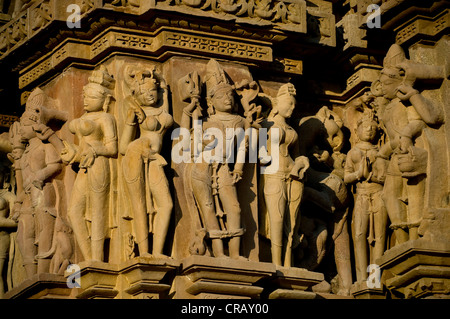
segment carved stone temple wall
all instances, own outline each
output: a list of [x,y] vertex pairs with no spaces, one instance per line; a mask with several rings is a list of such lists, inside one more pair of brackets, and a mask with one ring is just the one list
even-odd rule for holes
[[450,297],[450,38],[450,0],[45,0],[25,1],[0,1],[0,178],[0,299],[142,299],[153,298],[176,299],[232,298],[245,299],[397,299]]

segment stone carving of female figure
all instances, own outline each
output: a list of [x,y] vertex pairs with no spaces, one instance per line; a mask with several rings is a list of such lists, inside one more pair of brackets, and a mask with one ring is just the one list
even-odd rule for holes
[[[207,232],[207,236],[212,242],[212,252],[215,257],[226,257],[222,239],[229,238],[228,246],[229,250],[229,256],[234,259],[245,259],[240,254],[241,237],[245,231],[241,225],[241,211],[236,188],[236,184],[242,177],[245,159],[245,143],[243,138],[238,146],[236,157],[232,160],[226,157],[227,149],[237,145],[230,141],[236,137],[229,135],[230,140],[227,144],[227,129],[233,130],[242,129],[243,133],[250,125],[243,117],[235,113],[235,92],[225,75],[224,71],[217,61],[212,59],[207,66],[206,78],[207,100],[209,116],[196,128],[194,119],[199,106],[198,99],[194,98],[192,102],[184,108],[181,123],[181,127],[188,129],[193,128],[194,135],[198,133],[204,137],[199,145],[195,144],[196,138],[195,136],[193,150],[200,150],[200,158],[191,164],[190,174],[187,178],[193,194],[203,228]],[[209,160],[203,155],[208,152],[211,145],[218,146],[219,154],[214,153],[214,159]],[[231,170],[230,162],[235,164]],[[237,160],[240,156],[241,160]]]
[[0,299],[2,299],[5,291],[5,278],[4,274],[8,273],[5,269],[8,265],[8,261],[11,257],[9,255],[11,239],[11,233],[17,230],[17,222],[11,218],[13,207],[16,197],[9,189],[9,185],[8,176],[10,172],[10,167],[3,162],[0,162],[0,238]]
[[116,123],[114,117],[107,112],[113,94],[114,80],[108,73],[106,67],[102,66],[94,71],[83,91],[85,113],[79,118],[72,120],[69,124],[70,131],[77,136],[79,142],[78,146],[64,141],[65,147],[61,152],[61,157],[64,162],[72,164],[79,163],[79,170],[76,177],[69,203],[68,215],[77,241],[85,260],[104,261],[104,244],[109,223],[109,207],[111,179],[110,166],[110,158],[117,156],[117,140]]
[[[125,71],[126,80],[131,90],[132,95],[127,98],[129,106],[125,125],[120,142],[120,151],[124,156],[122,160],[122,168],[125,185],[125,193],[130,200],[133,221],[133,225],[140,256],[168,257],[162,253],[170,221],[173,205],[168,183],[163,167],[168,164],[160,154],[164,134],[173,124],[173,118],[168,112],[168,90],[164,81],[156,74],[155,70],[150,70],[139,68],[128,67]],[[153,233],[153,245],[151,255],[149,249],[149,233]]]
[[358,121],[356,131],[359,141],[348,153],[346,159],[344,180],[346,184],[356,184],[355,203],[353,213],[353,224],[354,245],[356,269],[357,281],[362,282],[366,280],[368,276],[367,267],[384,253],[386,236],[387,219],[387,215],[382,197],[383,185],[384,180],[379,180],[379,175],[374,173],[374,169],[373,165],[379,148],[376,139],[378,124],[370,112]]
[[[261,175],[261,180],[263,184],[264,197],[270,225],[270,234],[272,257],[272,262],[277,265],[282,266],[283,243],[285,252],[284,267],[291,267],[292,259],[292,252],[294,236],[298,234],[300,223],[299,209],[303,193],[304,185],[302,181],[305,172],[309,166],[309,162],[308,158],[299,154],[298,134],[292,127],[287,124],[286,120],[290,118],[295,106],[295,87],[290,83],[284,85],[279,89],[277,97],[273,102],[272,110],[267,118],[262,123],[262,127],[268,129],[269,140],[272,140],[274,131],[278,129],[279,139],[279,166],[276,172]],[[271,153],[270,144],[268,143],[269,156]],[[286,240],[282,240],[286,234]]]

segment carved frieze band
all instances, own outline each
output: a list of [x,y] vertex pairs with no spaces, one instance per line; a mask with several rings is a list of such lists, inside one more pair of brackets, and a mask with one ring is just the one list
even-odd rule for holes
[[437,16],[431,19],[426,17],[421,17],[403,26],[397,30],[396,41],[398,44],[402,44],[409,40],[418,35],[435,36],[450,26],[450,9],[446,9],[441,13]]
[[[155,35],[130,35],[120,31],[110,29],[98,38],[91,44],[77,42],[73,39],[70,39],[63,44],[42,61],[23,72],[19,79],[19,88],[22,89],[45,74],[59,65],[68,58],[80,59],[89,61],[94,59],[106,51],[112,48],[120,48],[153,54],[157,54],[161,51],[168,51],[163,49],[173,49],[177,51],[182,51],[191,54],[199,53],[238,59],[263,62],[273,62],[272,50],[265,42],[251,42],[236,41],[226,38],[214,38],[204,35],[165,30]],[[302,61],[286,60],[284,64],[287,72],[296,73],[301,73],[301,69],[298,64]]]
[[4,127],[8,128],[15,122],[19,120],[19,117],[10,115],[5,115],[1,114],[0,117],[0,127]]
[[53,21],[63,21],[70,20],[70,10],[64,9],[70,5],[76,4],[80,9],[80,20],[95,10],[104,9],[125,12],[137,15],[142,15],[150,10],[175,11],[187,14],[208,17],[214,17],[224,20],[233,20],[266,27],[271,26],[277,29],[295,32],[306,33],[307,27],[307,9],[306,2],[302,0],[293,2],[284,0],[266,0],[262,1],[246,0],[169,0],[163,1],[107,0],[103,1],[85,0],[64,0],[58,1],[42,0],[36,2],[25,10],[15,13],[15,17],[8,23],[0,28],[0,59],[5,57],[12,51],[16,49],[24,42],[45,28]]

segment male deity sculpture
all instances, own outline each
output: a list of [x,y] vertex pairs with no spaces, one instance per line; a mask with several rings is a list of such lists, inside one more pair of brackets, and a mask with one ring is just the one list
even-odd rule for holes
[[[305,233],[316,233],[322,226],[324,222],[327,226],[327,234],[331,238],[333,250],[327,248],[327,252],[333,252],[337,271],[339,275],[340,281],[338,294],[349,295],[352,282],[352,277],[350,255],[350,238],[347,225],[348,209],[348,193],[343,180],[344,169],[342,164],[345,163],[345,155],[340,152],[344,144],[344,135],[341,129],[343,124],[341,119],[337,114],[326,107],[322,107],[314,116],[302,118],[299,125],[298,134],[303,137],[299,140],[300,146],[300,154],[308,156],[311,166],[306,173],[306,180],[304,192],[304,204],[312,205],[311,210],[304,210],[306,219],[303,224],[310,225],[318,229],[308,229]],[[314,245],[318,248],[317,259],[322,258],[326,244],[318,241],[324,238],[320,236],[312,236],[315,242],[309,244],[309,246]]]
[[[122,160],[122,169],[125,187],[125,193],[129,201],[134,230],[140,256],[167,257],[163,252],[165,242],[172,213],[173,203],[164,168],[167,164],[166,160],[160,155],[164,134],[173,124],[173,118],[168,112],[168,88],[164,80],[154,69],[147,69],[141,66],[130,66],[125,69],[126,82],[131,90],[131,95],[127,97],[128,108],[125,125],[119,145],[120,153],[124,156]],[[149,249],[149,233],[153,234],[152,253]]]
[[[215,257],[225,257],[223,239],[229,239],[228,244],[229,257],[236,259],[245,259],[240,253],[241,237],[244,233],[241,222],[241,210],[235,185],[242,179],[246,153],[245,138],[238,138],[229,132],[244,132],[250,125],[247,120],[236,112],[235,92],[220,64],[212,58],[206,66],[206,100],[208,107],[208,116],[202,116],[202,110],[198,98],[193,97],[191,103],[184,108],[180,127],[192,130],[192,144],[193,158],[187,179],[198,210],[201,225],[212,243],[212,252]],[[227,158],[227,154],[236,154],[230,149],[237,146],[236,158]]]
[[110,159],[116,156],[118,151],[117,140],[117,134],[115,118],[107,112],[113,97],[114,80],[109,74],[106,67],[102,66],[93,72],[88,83],[83,90],[85,113],[79,118],[72,120],[69,124],[69,131],[77,136],[79,144],[77,145],[64,141],[65,146],[61,151],[61,157],[66,164],[77,164],[79,168],[71,194],[68,214],[75,237],[85,260],[105,261],[104,246],[111,220],[109,215],[110,203],[111,174],[110,167]]
[[407,59],[401,47],[394,43],[389,50],[384,60],[384,66],[380,77],[381,91],[387,102],[380,111],[380,119],[384,125],[388,140],[378,152],[376,166],[380,175],[384,174],[385,161],[389,161],[384,187],[384,199],[391,224],[390,226],[394,231],[397,241],[401,243],[418,238],[418,229],[423,214],[426,170],[428,157],[428,153],[417,140],[427,126],[436,126],[442,123],[442,112],[413,87],[417,79],[421,77],[432,78],[435,67],[412,63]]
[[15,123],[10,130],[11,141],[13,145],[13,151],[11,157],[15,162],[17,185],[17,197],[14,208],[13,219],[18,220],[17,241],[22,255],[27,278],[37,273],[49,273],[51,260],[45,259],[36,259],[37,254],[49,251],[52,245],[54,225],[57,214],[56,204],[58,192],[52,180],[62,171],[62,163],[56,148],[49,140],[54,136],[53,132],[47,125],[50,120],[66,121],[66,113],[48,109],[47,105],[50,100],[41,89],[36,89],[29,97],[26,105],[26,109],[21,118],[19,123]]
[[379,125],[374,117],[372,112],[366,112],[364,116],[358,121],[356,130],[359,141],[348,153],[346,159],[344,180],[346,184],[356,184],[355,202],[354,206],[352,227],[353,226],[355,260],[357,281],[362,282],[368,278],[367,267],[384,253],[386,237],[387,215],[382,196],[384,177],[374,172],[374,164],[379,148],[377,144],[377,136]]
[[[296,104],[295,98],[296,92],[295,88],[290,82],[280,87],[276,98],[273,102],[272,109],[267,119],[262,121],[262,128],[268,130],[269,140],[272,140],[272,134],[278,134],[279,144],[279,164],[276,172],[261,175],[266,210],[268,215],[270,232],[267,234],[271,241],[272,262],[281,267],[283,250],[285,255],[284,262],[284,267],[292,267],[292,251],[295,238],[298,244],[298,232],[300,225],[300,216],[299,209],[303,194],[303,177],[309,166],[308,158],[299,154],[298,133],[286,122],[291,116]],[[272,156],[271,144],[268,142],[268,154]],[[284,238],[286,232],[286,241]]]

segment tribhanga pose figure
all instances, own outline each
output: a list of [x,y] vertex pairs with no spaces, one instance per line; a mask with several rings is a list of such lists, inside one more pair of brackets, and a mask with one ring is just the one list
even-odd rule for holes
[[387,103],[380,112],[380,119],[383,123],[389,141],[380,148],[375,166],[379,167],[378,172],[382,175],[386,160],[389,161],[384,187],[384,199],[389,218],[398,243],[419,238],[418,229],[423,215],[426,171],[428,159],[428,152],[418,140],[426,126],[439,126],[443,121],[443,115],[441,110],[428,100],[413,87],[417,79],[438,78],[442,72],[437,67],[413,63],[406,58],[402,48],[395,43],[389,50],[384,60],[384,66],[379,80],[382,93]]
[[72,120],[69,124],[70,131],[78,137],[79,145],[64,142],[65,147],[61,152],[61,157],[64,162],[72,164],[79,163],[79,168],[70,198],[68,215],[77,241],[85,260],[104,261],[104,245],[109,225],[110,190],[111,182],[110,159],[117,155],[117,140],[116,123],[113,115],[107,113],[109,105],[113,97],[114,80],[108,73],[106,67],[102,66],[94,71],[83,91],[85,113],[79,118]]
[[10,190],[11,186],[10,179],[11,181],[11,167],[7,165],[6,160],[0,160],[0,299],[2,299],[6,289],[6,283],[11,284],[9,279],[11,264],[11,260],[14,256],[10,256],[10,244],[14,237],[11,234],[17,230],[17,222],[12,219],[13,207],[16,197]]
[[[281,267],[284,253],[284,267],[291,267],[294,238],[298,242],[298,232],[300,224],[300,217],[299,210],[304,188],[302,179],[309,166],[308,158],[300,155],[297,132],[286,122],[291,116],[296,104],[295,98],[296,92],[295,87],[290,82],[280,88],[276,98],[272,102],[272,109],[267,119],[262,121],[262,128],[268,130],[268,141],[272,141],[276,129],[279,140],[279,165],[277,171],[261,175],[265,204],[269,220],[269,237],[271,241],[272,262]],[[276,150],[271,150],[271,143],[268,143],[268,155],[273,156]]]
[[52,180],[61,172],[63,166],[57,150],[49,141],[54,134],[44,134],[54,132],[48,129],[41,131],[46,127],[48,120],[53,119],[62,122],[66,121],[66,113],[45,108],[50,104],[50,99],[39,87],[31,93],[28,99],[25,111],[19,122],[14,124],[10,131],[10,135],[13,146],[11,157],[14,161],[17,183],[17,198],[14,207],[13,219],[19,220],[17,235],[17,243],[23,257],[24,266],[27,276],[30,277],[37,273],[49,273],[51,260],[47,259],[36,259],[37,254],[48,251],[52,245],[54,226],[57,215],[56,205],[58,193]]
[[367,266],[374,263],[376,259],[381,257],[384,252],[386,238],[387,214],[382,197],[384,177],[374,172],[375,168],[373,167],[379,148],[376,140],[379,124],[373,116],[372,112],[366,111],[363,117],[358,121],[356,131],[359,141],[348,153],[346,159],[344,180],[346,184],[356,184],[355,203],[353,213],[353,219],[352,223],[357,281],[362,282],[366,280],[368,276]]
[[[209,116],[204,118],[198,117],[198,111],[200,107],[198,99],[194,98],[190,104],[184,108],[181,123],[181,128],[192,129],[194,135],[203,136],[203,140],[193,135],[193,152],[199,149],[198,157],[194,156],[187,182],[195,200],[202,225],[212,243],[212,252],[215,257],[225,257],[223,239],[228,238],[229,257],[236,259],[246,259],[240,255],[241,236],[245,233],[241,223],[241,211],[236,188],[236,184],[242,177],[244,167],[246,150],[245,145],[245,139],[235,139],[233,134],[233,141],[227,142],[227,129],[236,131],[241,129],[242,134],[251,125],[235,111],[236,105],[234,88],[228,81],[223,69],[216,60],[212,59],[207,65],[206,80],[208,112]],[[229,147],[237,147],[236,158],[227,158],[226,154],[231,154]],[[197,118],[204,121],[195,127]],[[211,145],[218,146],[215,149],[218,153],[210,149]],[[215,153],[210,157],[204,154],[211,154]],[[201,141],[197,146],[196,141]]]
[[[154,70],[146,69],[141,66],[130,66],[125,69],[126,82],[131,90],[131,95],[127,97],[128,107],[126,121],[119,147],[120,153],[124,155],[122,162],[122,169],[124,180],[125,193],[129,199],[130,208],[133,225],[140,256],[167,257],[163,254],[163,250],[172,213],[173,203],[167,179],[163,168],[168,164],[160,154],[164,134],[173,124],[173,118],[168,112],[168,89],[164,81]],[[153,245],[151,254],[149,248],[149,233],[153,233]]]

